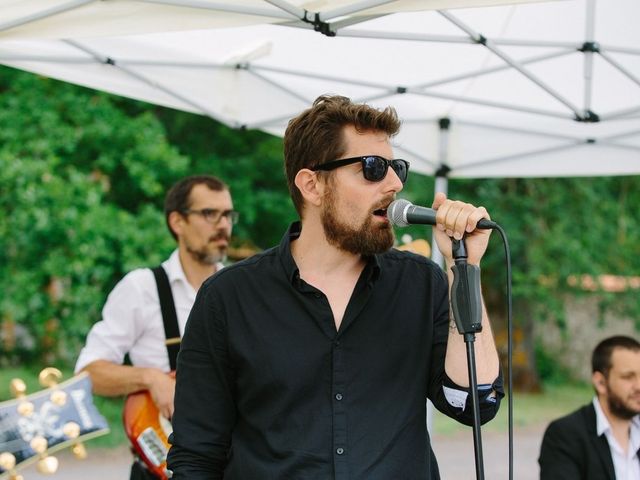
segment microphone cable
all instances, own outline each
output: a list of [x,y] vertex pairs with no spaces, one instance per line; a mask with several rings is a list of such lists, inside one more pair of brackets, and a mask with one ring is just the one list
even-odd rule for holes
[[507,386],[508,420],[508,464],[509,480],[513,480],[513,453],[514,448],[513,443],[513,373],[512,365],[513,347],[513,330],[512,307],[512,275],[510,249],[506,233],[500,225],[496,224],[494,228],[500,234],[504,247],[506,267],[506,290],[507,312]]

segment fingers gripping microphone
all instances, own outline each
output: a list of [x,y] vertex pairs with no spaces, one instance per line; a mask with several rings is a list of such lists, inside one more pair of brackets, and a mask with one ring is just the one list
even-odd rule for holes
[[[387,210],[387,217],[392,225],[399,227],[405,227],[412,224],[436,225],[436,212],[434,209],[415,205],[408,201],[403,199],[397,199],[390,204]],[[476,228],[481,229],[492,229],[497,227],[495,222],[485,219],[480,219],[477,224]]]

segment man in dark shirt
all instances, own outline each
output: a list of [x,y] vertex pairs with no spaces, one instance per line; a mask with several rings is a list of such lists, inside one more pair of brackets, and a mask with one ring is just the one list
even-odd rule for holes
[[[407,179],[408,162],[394,159],[390,141],[401,125],[393,109],[379,110],[353,103],[348,98],[323,96],[314,105],[290,122],[285,135],[285,167],[291,195],[302,222],[292,224],[280,245],[219,272],[202,286],[190,316],[179,354],[172,441],[168,464],[176,479],[357,479],[378,480],[440,478],[426,427],[425,399],[429,397],[440,411],[469,425],[473,418],[468,389],[466,346],[450,320],[448,290],[452,280],[452,238],[465,238],[469,263],[478,265],[488,243],[489,231],[475,229],[478,220],[489,217],[485,209],[436,196],[438,246],[446,260],[448,276],[435,264],[421,256],[391,249],[395,237],[385,211]],[[502,393],[498,359],[487,314],[483,307],[483,331],[476,336],[475,348],[482,422],[496,415]]]

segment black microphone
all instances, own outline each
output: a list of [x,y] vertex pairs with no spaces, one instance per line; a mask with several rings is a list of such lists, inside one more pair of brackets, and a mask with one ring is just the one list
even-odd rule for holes
[[[404,199],[397,199],[391,203],[387,209],[387,217],[392,225],[399,227],[405,227],[411,224],[436,225],[436,211],[431,208],[413,205],[412,203]],[[483,229],[492,229],[498,227],[495,222],[485,219],[480,219],[476,228]]]

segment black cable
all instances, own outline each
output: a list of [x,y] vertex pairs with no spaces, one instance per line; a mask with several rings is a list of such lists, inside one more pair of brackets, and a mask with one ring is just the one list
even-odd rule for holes
[[506,234],[500,225],[497,225],[493,228],[499,232],[503,242],[505,252],[506,268],[506,273],[507,277],[506,282],[507,312],[507,386],[508,414],[508,462],[509,480],[513,480],[513,379],[512,361],[513,349],[513,333],[512,310],[512,297],[511,286],[512,276],[510,250]]

